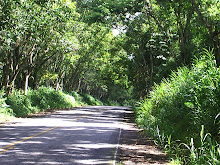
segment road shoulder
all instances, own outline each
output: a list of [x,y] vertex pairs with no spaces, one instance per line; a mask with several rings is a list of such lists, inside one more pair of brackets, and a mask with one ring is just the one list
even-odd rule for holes
[[161,164],[165,165],[169,164],[167,155],[162,151],[157,148],[154,144],[153,140],[141,133],[141,131],[137,128],[135,124],[134,113],[131,111],[127,112],[129,113],[125,113],[124,119],[124,123],[126,126],[122,131],[121,140],[122,146],[121,144],[120,153],[120,163],[124,165],[139,165],[148,164],[146,165],[155,164]]

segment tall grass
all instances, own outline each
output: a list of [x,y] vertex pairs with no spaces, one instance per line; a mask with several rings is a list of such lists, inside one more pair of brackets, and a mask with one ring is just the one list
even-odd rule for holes
[[[205,155],[212,152],[210,159],[215,160],[215,164],[219,163],[219,153],[220,151],[218,141],[219,143],[219,123],[220,101],[220,72],[216,65],[212,52],[205,51],[203,57],[195,60],[191,69],[185,67],[181,68],[176,72],[172,73],[169,79],[164,79],[158,86],[156,83],[149,97],[142,102],[136,109],[137,119],[137,123],[148,132],[157,139],[158,143],[168,149],[170,153],[183,158],[183,160],[189,164],[199,164],[200,160],[203,159],[201,155]],[[209,133],[206,138],[202,138],[203,143],[201,143],[201,136],[199,136],[201,130],[201,126],[205,128],[205,132]],[[197,151],[197,156],[193,156],[189,146],[193,147],[193,151]],[[196,160],[192,162],[192,156]],[[205,160],[205,165],[209,162]],[[179,145],[183,143],[186,145]]]

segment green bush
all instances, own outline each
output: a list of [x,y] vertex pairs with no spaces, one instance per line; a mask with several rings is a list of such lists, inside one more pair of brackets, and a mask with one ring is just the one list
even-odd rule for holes
[[192,137],[194,140],[194,146],[199,148],[201,146],[199,133],[203,124],[205,130],[211,134],[213,140],[217,140],[219,135],[219,118],[215,117],[219,115],[220,107],[220,73],[217,67],[212,54],[207,51],[206,52],[202,59],[196,59],[191,69],[184,67],[179,69],[177,73],[172,73],[171,77],[162,81],[160,85],[155,85],[149,97],[140,104],[136,109],[138,124],[153,135],[163,145],[167,145],[169,137],[172,137],[172,141],[180,140],[186,144],[190,144]]
[[[71,94],[67,94],[61,91],[55,91],[53,88],[41,87],[37,90],[28,90],[28,92],[26,96],[24,95],[22,91],[15,91],[11,96],[10,94],[6,100],[7,105],[4,106],[9,106],[11,108],[4,109],[4,113],[9,112],[13,112],[16,117],[24,117],[30,114],[36,113],[47,110],[48,109],[58,109],[69,108],[77,106],[86,105],[102,105],[102,102],[88,94],[80,95],[76,92],[71,92]],[[4,100],[3,101],[0,97],[0,106]],[[3,110],[3,107],[0,108],[0,114]]]
[[8,120],[13,117],[13,112],[11,108],[7,105],[5,101],[7,99],[3,97],[5,93],[4,92],[2,89],[0,92],[0,121],[4,121]]
[[69,94],[74,97],[77,105],[78,106],[86,105],[87,104],[83,102],[83,96],[82,96],[75,91],[73,91]]
[[9,95],[6,101],[6,102],[10,107],[13,111],[13,112],[17,118],[18,117],[25,116],[33,112],[34,114],[36,109],[35,108],[31,106],[31,102],[29,98],[19,91],[15,91],[12,95]]
[[114,106],[121,106],[121,104],[119,102],[112,100],[109,99],[105,101],[104,102],[105,105]]
[[40,108],[41,109],[52,109],[69,108],[75,106],[75,101],[74,97],[71,96],[61,91],[56,91],[52,88],[40,87],[38,90],[34,91],[35,90],[30,90],[28,93],[27,97],[32,101],[32,106],[36,106]]
[[99,100],[88,94],[82,94],[83,98],[83,102],[84,102],[89,105],[103,105],[103,103]]
[[16,117],[21,117],[26,116],[30,114],[37,113],[41,111],[43,111],[47,109],[52,109],[69,108],[73,107],[76,105],[74,97],[71,96],[61,91],[56,91],[51,88],[41,87],[37,90],[29,90],[26,97],[21,91],[17,91],[15,92],[7,98],[6,103],[11,106],[10,107],[13,111]]

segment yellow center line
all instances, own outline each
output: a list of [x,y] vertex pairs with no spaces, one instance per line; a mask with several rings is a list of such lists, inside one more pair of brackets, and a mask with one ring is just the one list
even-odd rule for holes
[[7,151],[15,148],[17,146],[13,146],[11,147],[6,149],[1,152],[0,153],[1,154]]
[[86,115],[83,115],[72,120],[74,121],[79,120],[77,119],[83,118],[88,116],[88,114],[84,114]]
[[[36,134],[21,140],[15,142],[8,145],[4,147],[0,148],[0,150],[4,149],[4,150],[0,152],[0,154],[5,153],[7,151],[12,149],[16,147],[15,145],[19,143],[35,137],[47,132],[57,128],[62,126],[57,126],[52,128],[51,128]],[[81,118],[83,118],[89,115],[83,115],[74,119],[73,120],[75,121]]]
[[52,128],[51,128],[42,132],[36,134],[26,138],[19,141],[17,141],[13,143],[2,148],[0,148],[1,149],[6,149],[2,151],[0,153],[1,154],[9,150],[14,148],[16,144],[20,143],[21,142],[25,141],[32,138],[42,134],[52,130],[61,126],[57,126]]

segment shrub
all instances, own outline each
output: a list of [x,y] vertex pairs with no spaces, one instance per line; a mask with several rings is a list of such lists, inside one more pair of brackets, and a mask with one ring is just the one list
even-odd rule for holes
[[84,102],[89,105],[103,105],[103,103],[99,100],[88,94],[82,94],[83,98],[83,102]]
[[15,91],[12,95],[9,95],[6,101],[7,104],[11,106],[10,107],[13,111],[13,112],[17,118],[18,117],[27,116],[29,114],[33,112],[34,114],[37,110],[38,112],[37,108],[31,106],[31,102],[30,99],[19,91]]
[[84,105],[87,104],[83,102],[83,96],[82,96],[75,91],[73,91],[69,94],[75,98],[76,104],[78,106]]
[[69,108],[73,107],[76,105],[74,97],[71,96],[61,91],[56,91],[51,88],[41,87],[37,90],[29,90],[27,96],[24,95],[23,92],[19,91],[15,91],[13,94],[8,97],[6,101],[7,103],[13,111],[16,117],[22,117],[26,116],[30,114],[37,113],[41,111],[43,111],[47,109],[52,109]]
[[38,90],[34,91],[35,90],[30,90],[27,95],[30,100],[32,100],[32,106],[36,106],[40,108],[41,109],[52,109],[69,108],[75,106],[75,101],[74,97],[71,96],[61,91],[56,91],[52,88],[40,87]]
[[155,85],[149,97],[145,100],[136,108],[137,118],[139,125],[149,132],[161,142],[159,143],[167,143],[169,137],[172,137],[172,141],[180,140],[186,144],[190,144],[192,137],[194,140],[194,147],[200,147],[200,137],[198,136],[202,125],[205,127],[206,131],[212,135],[212,139],[217,140],[219,135],[219,118],[215,118],[219,115],[220,99],[220,74],[213,57],[212,53],[206,51],[204,56],[200,59],[196,59],[191,69],[184,67],[179,69],[176,73],[172,73],[169,79],[163,79],[160,85]]
[[114,106],[120,106],[122,105],[118,102],[113,100],[107,99],[109,100],[105,101],[104,102],[105,105]]
[[[58,109],[69,108],[77,106],[86,105],[84,104],[91,105],[102,105],[102,102],[87,94],[82,95],[82,96],[78,94],[79,93],[73,91],[70,95],[64,92],[60,91],[55,91],[53,88],[41,87],[37,90],[33,90],[29,89],[26,97],[22,91],[16,91],[6,99],[6,103],[9,105],[4,105],[11,107],[6,110],[4,110],[5,114],[7,112],[11,112],[12,110],[16,117],[24,117],[30,114],[36,113],[47,110],[48,109]],[[0,98],[0,106],[2,100]],[[2,107],[1,107],[0,112],[1,114],[2,108]]]
[[4,121],[8,120],[13,117],[13,112],[11,108],[7,105],[5,101],[7,99],[3,97],[5,93],[4,92],[2,89],[0,92],[0,121]]

